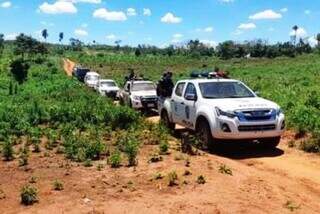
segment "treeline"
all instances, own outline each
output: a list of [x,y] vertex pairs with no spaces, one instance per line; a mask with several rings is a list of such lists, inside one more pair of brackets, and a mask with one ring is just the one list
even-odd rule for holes
[[[222,59],[241,58],[248,58],[252,57],[257,58],[273,58],[282,56],[291,57],[305,53],[309,53],[319,50],[319,44],[313,49],[308,42],[302,39],[298,41],[294,40],[294,42],[286,42],[274,44],[270,44],[264,40],[258,40],[242,42],[228,41],[223,42],[214,47],[205,44],[198,40],[191,40],[183,44],[169,46],[164,48],[160,48],[156,46],[148,45],[138,45],[138,47],[124,46],[120,46],[121,42],[118,40],[115,46],[98,44],[94,41],[89,44],[84,44],[81,40],[74,38],[70,38],[69,45],[57,44],[44,44],[31,37],[21,34],[13,42],[15,45],[15,53],[18,55],[22,55],[32,53],[44,54],[48,53],[48,49],[52,49],[56,53],[61,54],[65,51],[82,51],[83,48],[99,51],[127,54],[133,54],[138,57],[148,55],[182,56],[187,56],[196,58],[217,56]],[[3,43],[5,42],[1,33],[0,35],[0,55],[4,47]],[[64,34],[60,33],[59,41],[61,42]],[[47,39],[47,34],[45,31],[43,38]]]

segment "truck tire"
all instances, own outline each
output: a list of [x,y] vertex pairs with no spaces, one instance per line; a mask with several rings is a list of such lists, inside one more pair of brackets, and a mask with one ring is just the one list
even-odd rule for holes
[[209,123],[204,119],[199,119],[201,120],[197,123],[196,130],[196,135],[198,139],[201,143],[203,149],[213,151],[214,149],[214,145],[215,143],[211,133],[211,131]]
[[260,142],[261,146],[266,149],[272,149],[276,148],[279,144],[281,139],[281,137],[272,137],[274,138],[269,138],[261,139]]
[[167,111],[163,111],[161,114],[161,122],[170,130],[175,130],[175,123],[172,123],[169,118]]

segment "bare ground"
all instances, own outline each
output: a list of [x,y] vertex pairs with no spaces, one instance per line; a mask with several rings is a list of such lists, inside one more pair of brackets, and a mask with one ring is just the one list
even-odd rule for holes
[[[94,162],[94,166],[87,168],[77,163],[68,161],[61,155],[55,154],[55,151],[47,151],[49,155],[45,155],[45,149],[39,154],[32,154],[28,168],[19,167],[17,160],[9,162],[0,161],[0,188],[6,196],[0,200],[0,213],[292,213],[319,213],[320,207],[320,160],[319,155],[305,153],[295,148],[288,148],[288,142],[294,140],[294,134],[287,131],[278,149],[270,150],[260,150],[249,145],[230,145],[218,153],[212,154],[201,151],[199,156],[187,156],[174,149],[179,143],[178,139],[171,141],[171,154],[163,156],[164,160],[157,163],[148,163],[150,155],[156,150],[157,146],[144,145],[140,150],[138,166],[129,168],[125,166],[118,169],[112,169],[103,161]],[[29,181],[32,176],[38,177],[37,181],[34,185],[39,189],[39,203],[27,207],[20,204],[20,188]],[[166,175],[172,171],[176,171],[178,175],[178,185],[169,188]],[[64,191],[54,191],[52,183],[56,178],[64,182]],[[223,163],[232,170],[232,176],[222,173],[218,170]],[[195,181],[199,175],[204,175],[206,184],[199,184]],[[156,173],[160,173],[165,177],[159,180],[153,179]],[[106,166],[100,171],[96,170],[99,163]],[[187,177],[183,175],[186,169],[193,173]],[[190,167],[185,166],[186,159],[190,160]],[[157,122],[159,117],[152,117],[152,121]]]

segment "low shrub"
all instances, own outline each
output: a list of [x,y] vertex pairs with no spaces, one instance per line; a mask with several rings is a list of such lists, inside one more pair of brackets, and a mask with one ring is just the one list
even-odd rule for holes
[[159,146],[159,150],[160,154],[168,154],[169,149],[169,145],[168,142],[164,141],[160,143]]
[[176,172],[177,171],[173,171],[171,172],[167,175],[168,179],[168,186],[173,186],[178,185],[178,176]]
[[32,186],[28,184],[24,186],[23,186],[20,193],[21,201],[22,204],[25,205],[31,205],[39,201],[38,196],[38,192],[37,188]]
[[232,177],[233,174],[231,168],[230,168],[224,164],[223,164],[219,166],[219,172],[223,174],[231,175]]
[[62,182],[56,179],[53,183],[53,190],[58,191],[60,191],[64,189],[64,186]]
[[197,181],[195,181],[199,184],[205,184],[206,182],[206,180],[204,176],[202,175],[201,175],[197,177]]
[[3,143],[2,154],[2,155],[5,161],[10,161],[14,159],[14,152],[13,145],[10,139],[8,139]]
[[121,166],[121,162],[122,160],[120,151],[116,150],[117,151],[114,151],[111,155],[108,160],[108,162],[112,168],[117,168]]

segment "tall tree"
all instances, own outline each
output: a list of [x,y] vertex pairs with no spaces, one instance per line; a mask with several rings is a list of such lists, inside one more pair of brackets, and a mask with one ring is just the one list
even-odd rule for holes
[[64,37],[64,33],[62,32],[60,32],[59,35],[59,42],[63,42],[62,41]]
[[292,28],[294,32],[294,38],[293,36],[294,40],[294,45],[296,45],[297,37],[297,32],[299,28],[297,25],[294,25]]
[[46,41],[47,39],[47,38],[49,35],[47,29],[43,29],[45,30],[42,30],[42,36]]
[[120,50],[120,45],[122,41],[123,40],[117,40],[114,42],[116,45],[116,50]]

